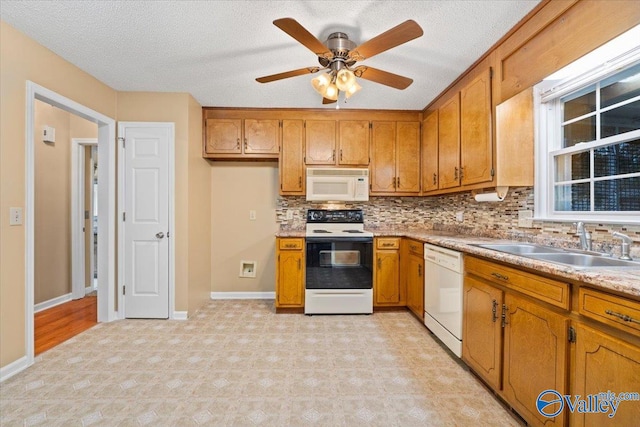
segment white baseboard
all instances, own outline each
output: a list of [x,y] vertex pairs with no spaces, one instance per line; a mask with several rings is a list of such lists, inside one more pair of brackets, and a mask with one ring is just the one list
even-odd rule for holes
[[27,357],[25,356],[1,368],[0,369],[0,382],[2,382],[17,374],[22,371],[28,367],[27,361]]
[[186,311],[174,311],[172,316],[171,319],[174,320],[187,320],[188,318],[188,312]]
[[85,295],[97,290],[97,287],[93,286],[89,286],[85,287]]
[[72,295],[73,294],[69,293],[43,302],[34,305],[34,313],[36,313],[49,308],[68,302],[72,300]]
[[211,292],[210,298],[213,300],[234,299],[275,299],[275,292]]

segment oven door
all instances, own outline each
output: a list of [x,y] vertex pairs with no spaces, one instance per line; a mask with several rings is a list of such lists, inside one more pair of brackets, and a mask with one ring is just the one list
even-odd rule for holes
[[330,237],[323,238],[310,237],[306,238],[306,289],[372,289],[373,277],[373,239],[369,237],[348,237],[342,238]]

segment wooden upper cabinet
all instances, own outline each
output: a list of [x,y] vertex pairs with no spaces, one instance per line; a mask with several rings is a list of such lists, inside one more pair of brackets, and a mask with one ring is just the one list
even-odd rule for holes
[[395,190],[395,176],[396,152],[395,148],[396,128],[396,122],[386,121],[373,121],[372,126],[371,153],[372,155],[370,171],[370,187],[371,192],[393,193]]
[[209,158],[232,159],[255,158],[269,158],[278,159],[280,146],[280,121],[276,119],[235,119],[218,118],[205,120],[204,157]]
[[243,148],[245,154],[278,154],[280,149],[280,124],[279,120],[271,119],[255,120],[257,119],[244,119],[244,144]]
[[397,122],[396,151],[396,162],[396,191],[404,193],[419,193],[421,176],[420,169],[420,122]]
[[304,142],[303,138],[304,132],[304,124],[302,120],[282,120],[282,150],[280,156],[279,175],[280,173],[280,194],[285,195],[305,195],[304,157]]
[[460,91],[460,147],[461,164],[460,169],[461,185],[467,185],[476,184],[492,180],[493,151],[491,127],[491,69],[487,70],[477,77]]
[[434,110],[422,121],[422,145],[421,149],[422,165],[422,192],[427,193],[438,189],[438,111]]
[[206,119],[206,126],[205,154],[242,154],[242,119]]
[[336,122],[333,120],[305,120],[305,161],[306,165],[336,165]]
[[339,121],[339,132],[337,161],[338,165],[349,166],[365,166],[369,165],[370,151],[369,152],[370,140],[370,122],[366,120],[354,120],[352,121]]
[[438,116],[438,159],[439,189],[444,189],[456,187],[460,185],[459,173],[460,157],[460,97],[458,93],[449,100],[439,109]]
[[496,186],[533,186],[534,182],[534,121],[533,88],[529,88],[496,106]]

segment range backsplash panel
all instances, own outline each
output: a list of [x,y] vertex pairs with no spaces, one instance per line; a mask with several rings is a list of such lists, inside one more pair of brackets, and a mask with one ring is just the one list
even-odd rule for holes
[[[390,228],[415,228],[457,232],[461,234],[518,240],[572,247],[578,247],[578,238],[575,234],[575,226],[571,223],[563,222],[533,221],[532,228],[518,227],[518,210],[534,210],[534,193],[532,187],[511,188],[504,201],[492,203],[477,203],[470,192],[428,197],[370,197],[369,202],[338,204],[323,204],[307,202],[304,197],[294,196],[280,196],[277,201],[276,218],[282,229],[302,229],[305,225],[306,210],[310,208],[330,208],[363,209],[365,214],[365,227],[372,230]],[[634,258],[640,258],[640,226],[629,226],[608,224],[586,223],[587,229],[592,235],[594,249],[619,254],[620,240],[612,239],[611,232],[618,231],[627,234],[635,241],[631,253]],[[457,212],[463,212],[463,221],[459,222],[456,218]]]

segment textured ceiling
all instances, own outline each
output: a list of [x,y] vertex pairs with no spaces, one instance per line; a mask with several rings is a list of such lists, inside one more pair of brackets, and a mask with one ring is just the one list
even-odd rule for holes
[[317,58],[313,53],[271,23],[277,18],[292,17],[323,42],[331,32],[344,31],[357,45],[409,19],[415,20],[424,30],[423,36],[359,63],[412,78],[414,83],[403,91],[360,79],[362,90],[345,103],[341,99],[340,108],[391,109],[422,109],[440,93],[523,17],[538,4],[539,0],[347,1],[45,1],[20,1],[0,0],[0,13],[3,20],[118,91],[189,92],[202,106],[322,108],[321,98],[310,85],[311,74],[265,84],[256,83],[256,77],[317,65]]

